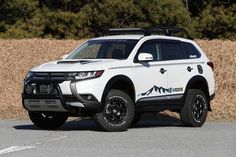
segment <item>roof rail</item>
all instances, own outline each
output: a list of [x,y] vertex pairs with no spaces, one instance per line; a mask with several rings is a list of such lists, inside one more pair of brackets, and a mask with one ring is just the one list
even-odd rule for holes
[[193,39],[189,34],[184,28],[174,27],[154,26],[156,27],[146,28],[148,29],[136,28],[121,28],[109,29],[107,33],[109,35],[114,35],[131,34],[141,34],[146,36],[154,34],[159,34],[169,36],[175,36],[172,34],[180,33],[184,33],[187,39],[189,39],[193,40]]
[[108,29],[108,30],[107,34],[110,35],[115,35],[130,34],[141,34],[146,35],[144,33],[144,29],[140,28],[116,28],[112,29]]

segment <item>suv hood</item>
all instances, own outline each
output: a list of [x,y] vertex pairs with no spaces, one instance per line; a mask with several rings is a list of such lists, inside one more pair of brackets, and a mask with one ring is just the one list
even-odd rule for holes
[[109,59],[80,59],[78,60],[65,60],[53,61],[46,63],[42,64],[31,69],[31,71],[40,72],[67,72],[84,71],[103,70],[105,69],[103,68],[109,68],[114,62],[118,62],[121,60]]

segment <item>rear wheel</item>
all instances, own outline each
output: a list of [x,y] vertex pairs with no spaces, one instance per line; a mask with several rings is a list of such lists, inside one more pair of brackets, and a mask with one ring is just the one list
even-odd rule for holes
[[57,112],[29,112],[29,116],[32,122],[38,127],[42,129],[56,129],[63,125],[66,121],[68,117],[69,116],[65,113]]
[[187,95],[184,106],[181,111],[180,116],[183,123],[187,126],[198,127],[202,126],[205,122],[207,117],[208,107],[208,103],[205,95],[201,90],[195,89],[190,89],[187,94]]
[[102,112],[96,114],[95,116],[95,120],[101,128],[107,131],[123,131],[127,129],[130,125],[131,124],[134,117],[134,105],[129,95],[128,95],[124,92],[120,90],[113,89],[108,92]]

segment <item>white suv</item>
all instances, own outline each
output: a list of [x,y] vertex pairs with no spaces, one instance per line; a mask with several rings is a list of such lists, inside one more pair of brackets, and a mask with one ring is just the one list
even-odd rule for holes
[[[109,36],[100,37],[88,40],[63,59],[59,61],[53,61],[34,67],[27,75],[24,81],[24,87],[22,95],[23,106],[28,110],[30,118],[35,125],[43,129],[55,129],[64,124],[69,116],[93,116],[98,124],[104,129],[108,131],[120,131],[125,130],[131,125],[136,123],[143,112],[157,112],[165,110],[170,110],[179,113],[182,121],[186,126],[201,127],[207,118],[207,113],[210,109],[210,102],[215,94],[215,83],[213,69],[213,65],[195,42],[189,39],[170,36],[171,34],[185,30],[177,28],[172,28],[158,27],[154,29],[112,29]],[[164,32],[166,35],[156,35]]]

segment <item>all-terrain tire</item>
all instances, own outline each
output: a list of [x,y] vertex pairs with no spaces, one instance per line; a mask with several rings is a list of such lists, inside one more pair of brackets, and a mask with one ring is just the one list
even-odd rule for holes
[[94,116],[95,120],[100,127],[105,130],[113,132],[114,131],[122,131],[127,130],[127,129],[131,124],[133,120],[135,111],[133,102],[129,95],[124,92],[120,90],[115,89],[111,89],[108,93],[105,100],[103,110]]
[[207,117],[208,107],[208,103],[205,95],[201,90],[195,89],[189,89],[186,98],[185,103],[180,113],[180,117],[182,121],[185,126],[197,127],[201,127],[205,122]]
[[66,121],[68,117],[69,116],[65,113],[59,112],[31,112],[29,111],[28,113],[31,120],[36,126],[42,129],[46,129],[50,130],[52,129],[56,129],[63,125]]

